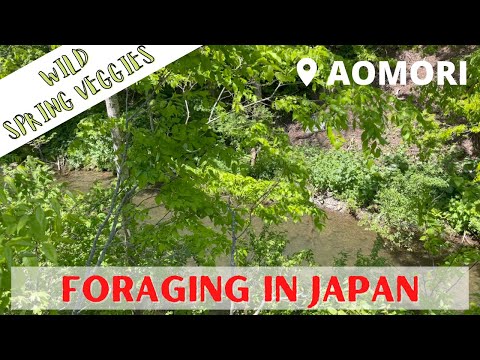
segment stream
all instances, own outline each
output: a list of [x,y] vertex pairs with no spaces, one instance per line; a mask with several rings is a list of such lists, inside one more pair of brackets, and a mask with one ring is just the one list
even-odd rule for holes
[[[316,230],[311,219],[306,216],[301,222],[295,223],[290,222],[279,225],[275,229],[285,232],[289,241],[286,252],[293,253],[305,249],[311,249],[318,266],[333,266],[333,258],[339,256],[342,251],[346,252],[349,256],[347,265],[352,265],[356,257],[357,250],[361,250],[363,255],[369,255],[376,238],[376,233],[368,230],[358,225],[358,221],[350,214],[324,209],[327,215],[326,225],[322,231]],[[113,179],[111,173],[87,171],[74,171],[66,175],[58,176],[59,180],[67,183],[70,190],[83,192],[87,192],[96,180],[106,185]],[[394,251],[382,249],[378,255],[386,259],[391,266],[430,266],[435,265],[429,255],[403,250]],[[476,264],[470,271],[470,294],[480,293],[480,264]],[[144,205],[149,207],[154,205],[154,198],[146,199],[152,195],[145,194],[138,196],[133,201],[138,204],[142,200]],[[160,207],[149,212],[153,219],[159,219],[165,214],[165,210]],[[253,221],[253,227],[261,229],[261,221]]]

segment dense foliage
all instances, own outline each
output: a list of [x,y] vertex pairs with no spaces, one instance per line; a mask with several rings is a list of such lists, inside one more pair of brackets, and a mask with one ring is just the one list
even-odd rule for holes
[[[398,150],[391,154],[385,153],[378,159],[365,158],[357,153],[349,151],[320,151],[313,149],[306,149],[312,169],[312,182],[318,193],[328,194],[345,201],[353,213],[360,208],[369,209],[369,214],[364,220],[374,230],[393,245],[411,248],[419,239],[427,242],[433,252],[447,245],[446,241],[454,237],[468,236],[477,239],[480,235],[480,213],[479,209],[480,189],[472,181],[475,175],[471,170],[475,164],[470,161],[462,161],[454,151],[448,152],[431,157],[426,161],[420,161]],[[436,240],[435,245],[429,242]]]
[[[314,196],[330,196],[346,202],[352,212],[365,211],[364,222],[378,233],[380,241],[371,256],[357,255],[356,266],[378,266],[386,264],[378,255],[378,246],[401,247],[442,256],[441,263],[474,265],[480,258],[476,245],[480,236],[479,141],[480,123],[479,50],[471,48],[452,56],[452,61],[466,59],[469,63],[468,86],[460,87],[430,85],[402,100],[380,86],[326,86],[327,78],[333,60],[343,59],[349,71],[355,61],[387,59],[394,63],[394,55],[408,47],[350,46],[204,46],[118,94],[119,116],[109,117],[102,103],[0,160],[0,313],[8,311],[10,268],[14,266],[58,266],[113,265],[122,266],[213,265],[227,262],[231,265],[289,266],[315,264],[309,249],[290,255],[285,254],[287,238],[270,227],[287,221],[297,222],[309,215],[320,232],[324,224],[326,214],[311,201]],[[52,169],[62,172],[78,169],[115,171],[115,180],[108,186],[97,184],[87,193],[68,192],[66,185],[59,182]],[[0,79],[46,53],[57,46],[2,46],[0,50]],[[304,130],[325,133],[333,146],[330,150],[292,145],[285,130],[290,124],[300,124]],[[318,73],[308,88],[298,81],[296,64],[303,57],[312,57],[318,65]],[[361,150],[345,150],[344,130],[360,130]],[[391,127],[398,130],[401,147],[389,147],[386,133]],[[472,152],[460,151],[463,140],[471,141]],[[345,265],[345,255],[341,255],[334,263]],[[254,220],[262,223],[261,230],[252,226]]]

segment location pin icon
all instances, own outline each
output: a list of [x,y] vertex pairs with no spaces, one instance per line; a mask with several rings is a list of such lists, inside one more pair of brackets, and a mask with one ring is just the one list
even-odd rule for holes
[[[298,62],[297,67],[297,72],[301,79],[305,85],[306,86],[308,86],[315,76],[317,69],[317,65],[315,61],[313,59],[309,58],[303,58]],[[307,70],[304,69],[305,65],[309,65],[311,69]]]

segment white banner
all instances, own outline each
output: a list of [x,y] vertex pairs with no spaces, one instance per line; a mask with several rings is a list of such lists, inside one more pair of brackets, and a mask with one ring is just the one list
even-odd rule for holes
[[38,137],[120,91],[200,47],[202,45],[63,45],[1,80],[0,81],[0,157],[5,155]]
[[105,310],[110,309],[144,309],[157,310],[180,309],[209,309],[226,310],[232,308],[245,310],[274,309],[307,310],[324,309],[429,309],[464,310],[469,308],[469,267],[236,267],[112,267],[101,268],[71,267],[13,267],[12,274],[11,310],[72,309]]

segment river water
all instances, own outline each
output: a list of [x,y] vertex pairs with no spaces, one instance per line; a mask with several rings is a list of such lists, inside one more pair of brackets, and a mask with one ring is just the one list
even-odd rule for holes
[[[356,257],[357,250],[361,250],[364,256],[369,254],[376,239],[376,234],[360,226],[357,220],[347,213],[341,213],[330,210],[325,210],[327,214],[325,228],[321,231],[316,230],[311,219],[306,217],[297,223],[287,223],[277,226],[278,230],[285,232],[290,242],[286,250],[288,254],[305,249],[311,249],[314,255],[314,259],[319,266],[332,266],[334,257],[338,257],[341,251],[347,252],[349,256],[348,265],[352,265]],[[67,183],[70,189],[82,192],[88,191],[96,180],[106,184],[113,179],[110,173],[105,173],[85,171],[74,171],[65,176],[60,176],[59,180]],[[393,266],[429,266],[436,265],[433,259],[426,254],[421,254],[404,250],[396,251],[382,249],[379,255],[387,259],[388,263]],[[470,294],[480,293],[480,265],[476,265],[470,272]],[[151,195],[145,194],[134,199],[136,203],[143,201],[143,205],[149,207],[154,206],[154,201]],[[151,217],[159,219],[165,214],[164,209],[158,208],[150,212]],[[254,222],[253,226],[258,228],[262,225],[258,222]]]

